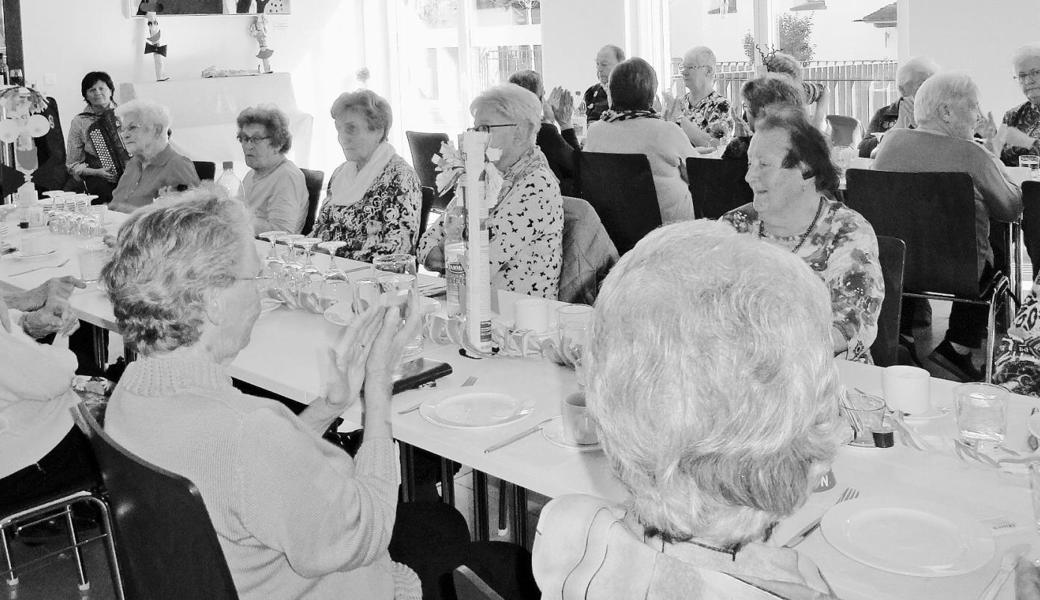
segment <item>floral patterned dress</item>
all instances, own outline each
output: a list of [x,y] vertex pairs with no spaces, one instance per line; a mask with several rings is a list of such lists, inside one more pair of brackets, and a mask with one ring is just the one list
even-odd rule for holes
[[[1011,128],[1015,128],[1034,138],[1040,138],[1040,108],[1028,101],[1021,105],[1011,109],[1005,113],[1002,122]],[[1018,157],[1025,154],[1040,154],[1040,139],[1032,147],[1027,148],[1005,145],[1001,152],[1000,157],[1004,165],[1018,167]]]
[[[811,232],[796,253],[827,285],[831,295],[833,326],[846,338],[848,348],[841,358],[871,363],[870,348],[877,334],[877,320],[884,297],[884,282],[878,257],[877,239],[871,226],[860,214],[837,201],[821,198],[824,205]],[[775,236],[761,232],[759,215],[750,203],[721,216],[720,221],[732,226],[741,234],[760,236],[769,242],[791,251],[798,245],[801,235],[787,236]]]
[[[506,170],[497,203],[489,212],[491,287],[549,299],[557,299],[559,280],[562,266],[563,204],[557,181],[541,151],[534,147]],[[421,264],[430,251],[444,242],[443,219],[430,226],[420,241],[418,255]]]
[[713,89],[709,94],[698,102],[694,103],[689,92],[684,96],[680,104],[682,115],[692,120],[693,124],[716,139],[728,141],[734,130],[734,124],[730,109],[730,101]]
[[1005,337],[1001,342],[994,363],[993,383],[1002,385],[1013,393],[1040,397],[1040,299],[1037,294],[1040,290],[1040,275],[1033,283],[1032,291],[1017,310],[1014,320]]
[[418,231],[418,224],[421,201],[420,181],[414,170],[396,153],[360,200],[347,206],[337,205],[328,200],[334,196],[333,184],[343,164],[333,172],[327,191],[327,197],[316,220],[313,235],[325,241],[343,241],[348,243],[336,253],[344,257],[369,263],[375,256],[398,253],[412,254]]

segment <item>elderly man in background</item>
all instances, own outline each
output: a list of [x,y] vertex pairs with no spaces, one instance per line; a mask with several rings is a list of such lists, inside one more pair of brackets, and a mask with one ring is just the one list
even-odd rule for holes
[[[877,111],[867,126],[867,134],[884,133],[893,128],[916,128],[917,124],[913,114],[914,101],[919,88],[927,79],[939,71],[939,66],[929,57],[920,56],[909,59],[899,67],[896,77],[900,97],[893,104],[883,107]],[[858,149],[860,157],[869,158],[879,142],[878,136],[869,135],[861,141]]]
[[694,146],[715,147],[726,144],[732,135],[734,128],[734,121],[731,113],[729,100],[714,89],[716,58],[714,52],[710,48],[699,46],[691,49],[684,54],[681,70],[684,83],[688,91],[684,96],[671,101],[664,119],[677,122],[687,135]]
[[308,195],[302,171],[285,156],[292,144],[292,135],[289,129],[289,121],[284,112],[273,106],[246,107],[237,117],[238,133],[237,138],[242,147],[244,158],[251,171],[246,175],[242,185],[243,201],[253,214],[253,225],[255,233],[277,230],[300,234],[306,218]]
[[596,56],[596,70],[598,82],[590,87],[585,91],[583,99],[586,107],[586,116],[589,123],[599,120],[601,116],[609,107],[609,100],[607,90],[607,85],[613,69],[626,58],[625,53],[621,48],[615,45],[607,45],[600,49]]
[[1018,166],[1018,157],[1025,154],[1040,155],[1040,42],[1020,47],[1015,53],[1013,59],[1016,78],[1026,98],[1026,102],[1006,112],[1002,121],[1006,127],[1006,138],[1000,154],[1002,161],[1009,166]]
[[[816,565],[796,551],[768,542],[773,526],[802,507],[831,463],[847,428],[838,415],[839,381],[831,350],[831,310],[827,289],[800,258],[785,250],[736,233],[723,225],[700,220],[666,226],[650,233],[622,258],[604,282],[595,307],[589,344],[587,403],[599,426],[604,453],[630,496],[624,508],[590,496],[561,496],[545,506],[539,519],[533,557],[534,574],[545,598],[687,598],[691,579],[703,584],[699,597],[744,598],[753,585],[784,598],[826,598],[832,593]],[[586,544],[590,537],[604,541],[606,547]],[[586,595],[570,595],[565,591],[579,589]]]
[[[1015,221],[1022,215],[1021,189],[1010,180],[998,158],[989,150],[972,140],[981,119],[977,86],[968,75],[961,73],[939,73],[924,81],[917,94],[913,111],[918,129],[895,129],[886,134],[877,150],[874,169],[884,171],[911,172],[965,172],[972,176],[975,190],[975,211],[978,275],[982,281],[993,268],[993,251],[989,242],[990,220]],[[962,380],[979,381],[984,374],[971,362],[971,349],[979,347],[986,330],[987,309],[983,306],[954,303],[950,313],[949,326],[944,341],[932,351],[929,358]]]
[[171,120],[168,108],[152,101],[138,99],[125,103],[114,110],[118,121],[120,138],[126,151],[132,156],[112,195],[111,210],[128,213],[142,206],[149,204],[164,191],[182,189],[198,185],[200,181],[191,160],[177,153],[169,144],[169,135]]

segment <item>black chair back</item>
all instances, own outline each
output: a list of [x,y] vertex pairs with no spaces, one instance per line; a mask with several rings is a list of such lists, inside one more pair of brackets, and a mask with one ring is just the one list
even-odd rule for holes
[[583,198],[594,208],[620,255],[624,254],[648,233],[663,224],[649,160],[642,154],[621,154],[582,152],[579,157],[578,168]]
[[216,166],[214,162],[202,161],[192,161],[199,179],[201,181],[207,181],[205,180],[213,181],[215,178],[215,172]]
[[1040,181],[1026,180],[1022,185],[1023,216],[1021,225],[1024,245],[1031,263],[1034,267],[1034,272],[1039,272],[1040,266]]
[[324,181],[324,172],[319,170],[301,169],[305,178],[305,184],[308,195],[307,211],[303,227],[301,233],[305,235],[309,235],[313,229],[317,213],[320,198]]
[[420,239],[425,232],[428,224],[427,222],[433,206],[436,200],[436,192],[433,187],[425,186],[421,186],[421,203],[419,219],[419,225],[418,238]]
[[855,131],[860,125],[858,119],[849,116],[839,115],[827,115],[826,119],[831,130],[831,141],[834,146],[852,146],[855,140]]
[[[420,180],[420,185],[430,187],[437,191],[436,182],[437,171],[431,159],[440,152],[441,144],[449,140],[448,135],[443,133],[433,133],[406,131],[406,137],[409,145],[413,166]],[[453,191],[442,196],[434,195],[431,211],[443,212],[454,196]]]
[[749,203],[753,200],[753,193],[745,179],[748,166],[745,160],[714,159],[691,157],[686,160],[690,188],[696,218],[717,219],[729,211]]
[[187,598],[218,600],[236,600],[238,596],[210,518],[197,488],[188,479],[150,464],[121,447],[105,433],[83,403],[72,409],[78,426],[88,437],[98,462],[113,514],[118,559],[127,599],[146,598],[150,600],[181,600]]
[[868,220],[878,236],[885,235],[903,240],[907,246],[903,287],[906,292],[950,294],[962,298],[978,299],[980,294],[975,225],[974,187],[971,177],[965,173],[907,173],[852,169],[847,171],[846,204]]
[[497,593],[472,570],[465,565],[461,565],[453,571],[453,580],[456,593],[458,600],[504,600],[502,596]]
[[884,235],[877,235],[878,257],[882,271],[885,289],[885,293],[877,323],[877,335],[871,347],[871,352],[875,365],[885,367],[899,364],[899,338],[902,301],[901,297],[902,293],[906,246],[902,240]]

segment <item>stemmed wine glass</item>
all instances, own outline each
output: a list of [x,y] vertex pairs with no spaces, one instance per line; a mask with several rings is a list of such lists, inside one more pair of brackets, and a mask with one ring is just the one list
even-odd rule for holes
[[265,268],[268,272],[267,274],[272,276],[284,266],[285,260],[280,254],[277,247],[277,242],[285,236],[287,232],[280,230],[262,232],[258,237],[269,241],[269,250],[267,255],[264,260]]
[[314,245],[320,242],[318,238],[301,237],[295,240],[295,245],[303,249],[303,257],[299,265],[299,301],[301,306],[307,310],[317,313],[323,312],[320,300],[320,296],[323,280],[323,272],[314,265],[311,258]]
[[323,276],[323,281],[319,297],[322,308],[326,309],[339,302],[350,302],[352,298],[352,291],[350,282],[346,274],[340,269],[335,257],[337,250],[347,245],[345,241],[328,241],[319,243],[318,247],[329,252],[329,265]]

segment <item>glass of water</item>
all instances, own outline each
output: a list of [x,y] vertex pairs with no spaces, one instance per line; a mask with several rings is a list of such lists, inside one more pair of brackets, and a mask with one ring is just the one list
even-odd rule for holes
[[1028,154],[1019,156],[1019,167],[1026,167],[1030,169],[1030,174],[1029,172],[1030,179],[1036,179],[1040,178],[1040,156],[1036,155]]
[[1004,442],[1006,431],[1006,415],[1008,396],[1008,391],[1001,386],[985,383],[965,383],[954,387],[954,399],[956,420],[962,441],[974,447],[979,447],[984,445],[999,446]]

